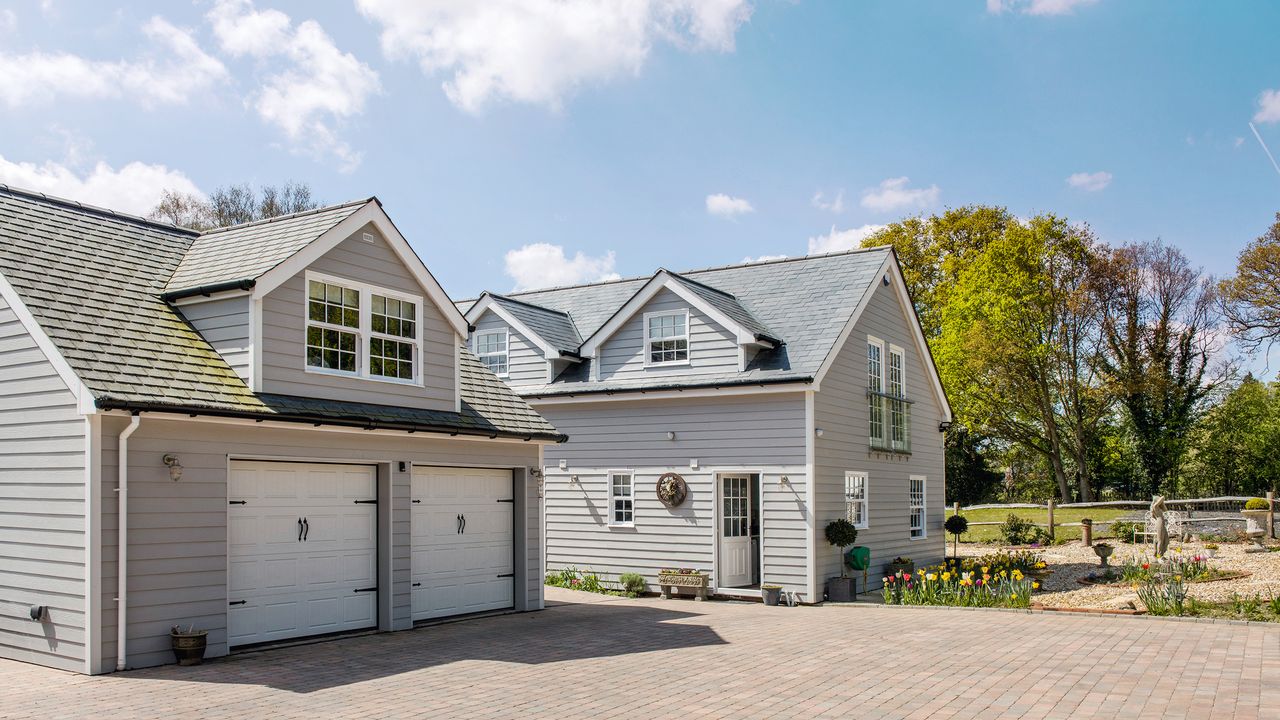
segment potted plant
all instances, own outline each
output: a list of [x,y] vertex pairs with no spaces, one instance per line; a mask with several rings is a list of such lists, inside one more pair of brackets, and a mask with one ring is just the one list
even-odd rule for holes
[[891,577],[896,575],[900,572],[906,574],[911,574],[915,572],[914,563],[911,558],[903,556],[898,556],[886,565],[885,575]]
[[1209,543],[1204,546],[1204,553],[1206,557],[1211,558],[1215,558],[1216,554],[1219,549],[1218,545],[1214,543]]
[[1101,567],[1108,568],[1108,559],[1114,550],[1113,546],[1107,543],[1099,543],[1092,546],[1095,553],[1100,559],[1101,563]]
[[762,597],[763,601],[766,606],[778,606],[780,603],[782,586],[774,584],[762,584],[761,589]]
[[1252,543],[1250,547],[1246,548],[1246,552],[1259,552],[1265,550],[1261,540],[1267,533],[1266,525],[1269,517],[1270,504],[1267,500],[1260,498],[1252,498],[1245,503],[1241,514],[1244,518],[1246,523],[1245,534]]
[[844,548],[853,545],[856,541],[858,532],[855,526],[849,520],[841,518],[828,523],[825,529],[825,537],[830,544],[839,548],[841,576],[828,579],[827,592],[828,600],[835,602],[852,602],[855,598],[855,580],[848,575],[844,556]]
[[944,529],[954,536],[954,548],[953,557],[947,565],[953,569],[959,567],[958,544],[960,535],[966,532],[968,527],[968,521],[964,516],[956,514],[947,518],[944,524]]
[[195,630],[193,625],[184,631],[180,626],[175,625],[171,629],[171,646],[179,665],[186,666],[197,665],[201,663],[207,646],[207,630]]

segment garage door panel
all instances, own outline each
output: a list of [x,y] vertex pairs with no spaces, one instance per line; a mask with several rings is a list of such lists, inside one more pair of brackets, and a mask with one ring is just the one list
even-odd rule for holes
[[[376,626],[376,592],[356,592],[376,585],[376,505],[354,502],[376,498],[376,477],[372,467],[361,466],[235,461],[232,467],[231,499],[245,502],[229,506],[229,599],[236,604],[229,611],[229,641],[232,646]],[[299,518],[306,518],[306,534],[300,539]]]
[[[511,471],[507,470],[438,468],[418,467],[414,474],[411,537],[414,544],[411,555],[413,587],[412,602],[414,620],[512,607],[512,577],[498,577],[510,575],[513,564],[513,509],[510,500],[513,492]],[[466,517],[460,533],[459,515]]]

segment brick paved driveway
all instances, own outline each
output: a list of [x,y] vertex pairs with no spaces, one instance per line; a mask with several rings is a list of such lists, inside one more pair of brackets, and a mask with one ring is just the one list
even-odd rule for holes
[[238,718],[422,717],[427,718],[574,717],[811,717],[826,715],[854,718],[945,717],[1280,718],[1280,628],[1172,622],[1148,619],[870,607],[769,608],[740,603],[606,599],[558,591],[557,598],[574,600],[537,613],[474,620],[387,635],[368,636],[238,656],[193,668],[164,667],[91,678],[0,660],[0,717],[167,717]]

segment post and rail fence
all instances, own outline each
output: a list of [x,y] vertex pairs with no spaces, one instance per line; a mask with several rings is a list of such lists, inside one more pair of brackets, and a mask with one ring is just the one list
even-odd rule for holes
[[[1055,510],[1095,508],[1128,508],[1142,509],[1150,506],[1150,501],[1130,500],[1060,503],[1050,498],[1046,503],[977,504],[963,507],[957,502],[953,504],[953,514],[976,510],[1041,510],[1046,512],[1046,522],[1033,524],[1045,528],[1052,540],[1058,527],[1081,527],[1083,522],[1055,522]],[[1183,499],[1166,499],[1165,504],[1170,510],[1180,509],[1186,516],[1181,520],[1185,523],[1235,521],[1242,520],[1238,514],[1248,500],[1254,498],[1247,496],[1221,496],[1219,497]],[[1275,529],[1276,500],[1274,492],[1266,492],[1265,499],[1268,503],[1267,535],[1273,540],[1276,536]],[[1093,527],[1109,526],[1118,521],[1131,521],[1125,518],[1118,518],[1114,520],[1092,520]],[[1004,521],[969,521],[968,526],[1000,526]],[[1202,514],[1197,516],[1197,510]]]

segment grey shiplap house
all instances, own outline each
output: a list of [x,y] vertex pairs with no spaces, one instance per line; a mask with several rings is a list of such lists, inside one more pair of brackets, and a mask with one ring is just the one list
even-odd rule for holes
[[172,662],[167,632],[175,625],[208,629],[210,657],[244,646],[343,631],[400,629],[455,613],[542,607],[541,501],[536,474],[542,446],[565,439],[465,349],[466,322],[374,198],[204,234],[0,186],[0,656],[89,673]]
[[[822,537],[827,522],[845,516],[861,527],[858,543],[872,548],[872,586],[882,565],[900,554],[922,563],[940,561],[943,553],[944,471],[942,423],[951,421],[949,407],[892,250],[883,248],[678,273],[660,270],[651,277],[504,295],[489,293],[459,304],[472,326],[470,345],[479,358],[571,439],[544,452],[547,567],[589,569],[611,578],[632,570],[653,579],[664,566],[706,570],[720,595],[752,595],[760,583],[779,583],[805,601],[822,600],[826,578],[839,573],[839,554]],[[670,473],[680,477],[688,496],[678,505],[658,498],[658,483]]]

